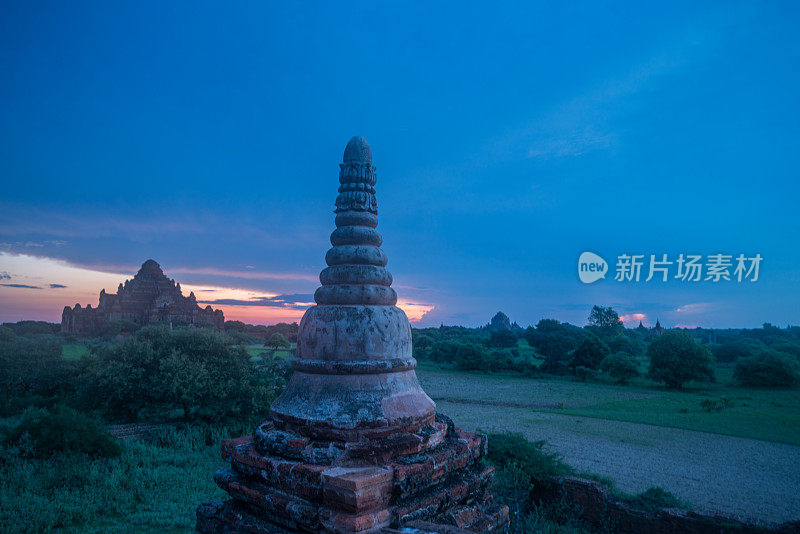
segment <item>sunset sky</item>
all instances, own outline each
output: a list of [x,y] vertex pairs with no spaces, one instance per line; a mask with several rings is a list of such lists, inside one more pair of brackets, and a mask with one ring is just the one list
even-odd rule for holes
[[[500,309],[524,327],[546,316],[583,325],[593,304],[612,305],[629,324],[729,327],[800,324],[800,149],[800,41],[797,37],[800,9],[796,2],[705,2],[581,4],[550,2],[501,5],[467,2],[426,4],[344,3],[262,3],[223,5],[200,2],[18,2],[0,6],[0,322],[33,319],[59,321],[64,305],[97,304],[99,290],[113,291],[149,257],[201,301],[223,309],[227,318],[262,324],[298,320],[313,298],[332,230],[339,161],[348,138],[362,134],[371,144],[378,176],[379,226],[401,304],[416,325],[484,324]],[[674,277],[645,281],[650,254],[674,261],[682,254],[732,256],[762,257],[758,280],[686,281]],[[579,281],[577,260],[587,250],[608,261],[609,276],[589,285]],[[614,280],[617,258],[623,254],[644,256],[643,277],[639,282]]]

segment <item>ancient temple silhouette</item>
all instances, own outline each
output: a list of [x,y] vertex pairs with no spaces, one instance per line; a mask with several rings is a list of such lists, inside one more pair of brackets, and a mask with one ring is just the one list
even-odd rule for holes
[[227,501],[200,505],[197,511],[197,531],[204,533],[253,532],[397,532],[400,527],[419,528],[424,532],[491,532],[507,524],[508,508],[495,504],[487,491],[494,469],[481,461],[487,450],[486,436],[458,430],[449,419],[437,413],[434,402],[423,391],[416,377],[410,326],[405,313],[395,305],[397,301],[377,225],[376,179],[371,150],[365,139],[356,136],[347,144],[340,170],[334,229],[315,301],[300,322],[294,372],[285,391],[271,406],[271,415],[250,435],[222,442],[222,451],[231,466],[215,473],[216,483],[232,497]]
[[61,332],[72,334],[95,335],[101,332],[104,325],[112,321],[129,321],[142,326],[154,322],[215,327],[220,329],[224,328],[224,316],[222,310],[215,310],[210,307],[200,308],[193,292],[187,297],[182,294],[180,285],[166,276],[157,262],[150,259],[143,263],[136,275],[131,279],[119,284],[116,295],[100,290],[98,307],[94,308],[90,305],[84,308],[79,303],[73,308],[66,306],[62,313]]

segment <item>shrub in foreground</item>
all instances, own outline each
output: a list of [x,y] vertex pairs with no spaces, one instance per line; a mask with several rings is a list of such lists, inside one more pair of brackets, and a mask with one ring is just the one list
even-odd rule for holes
[[634,507],[648,511],[655,511],[667,508],[687,508],[687,504],[677,498],[674,494],[659,487],[651,487],[643,492],[627,498],[626,501]]
[[754,357],[741,360],[737,363],[733,376],[745,386],[760,387],[793,387],[800,384],[800,364],[795,357],[790,354],[774,350],[767,350]]
[[528,441],[521,433],[488,433],[488,440],[489,445],[487,459],[497,466],[504,466],[513,462],[529,477],[531,483],[535,480],[543,480],[550,476],[568,474],[572,472],[571,468],[563,462],[558,454],[548,452],[544,450],[545,441]]
[[49,410],[30,409],[24,413],[22,419],[15,429],[6,438],[6,445],[17,446],[24,456],[31,456],[39,458],[46,458],[58,452],[82,452],[93,456],[114,457],[121,455],[122,448],[118,441],[109,434],[101,422],[80,412],[64,406],[58,405]]

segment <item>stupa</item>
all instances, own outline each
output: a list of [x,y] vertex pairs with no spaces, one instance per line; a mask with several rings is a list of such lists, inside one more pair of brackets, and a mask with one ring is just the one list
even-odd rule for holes
[[409,321],[397,302],[377,226],[376,179],[371,150],[364,137],[354,137],[347,144],[340,170],[335,225],[315,301],[300,322],[296,356],[291,363],[294,371],[287,387],[271,406],[271,416],[246,437],[222,441],[222,455],[231,465],[215,474],[216,483],[233,498],[227,501],[200,505],[197,511],[197,531],[203,533],[262,532],[399,532],[491,532],[505,527],[509,509],[494,503],[488,489],[494,469],[481,461],[488,447],[485,435],[460,431],[447,417],[436,413],[435,403],[423,392],[416,375]]

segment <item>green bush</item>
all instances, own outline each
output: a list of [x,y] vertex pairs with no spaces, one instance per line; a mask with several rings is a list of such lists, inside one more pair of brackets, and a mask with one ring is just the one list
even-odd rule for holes
[[678,331],[668,331],[651,342],[647,352],[650,362],[648,377],[658,382],[662,382],[671,388],[680,389],[686,381],[703,379],[713,380],[714,376],[711,365],[713,358],[708,347],[700,344],[688,333]]
[[625,384],[631,379],[639,376],[638,366],[636,360],[629,354],[622,352],[610,355],[603,359],[600,365],[601,369],[607,374],[616,380],[619,384]]
[[745,359],[738,362],[734,371],[734,377],[745,386],[760,387],[793,387],[800,384],[800,364],[795,357],[787,353],[774,350],[767,350],[754,357]]
[[673,494],[660,487],[651,487],[643,492],[628,498],[624,499],[628,503],[637,508],[649,511],[656,511],[667,508],[687,508],[687,505]]
[[713,412],[719,412],[724,409],[729,408],[734,406],[733,400],[727,397],[723,397],[715,400],[713,399],[705,399],[700,402],[701,407],[706,411],[710,413]]
[[122,450],[120,445],[106,430],[102,423],[95,419],[73,409],[59,405],[49,410],[29,409],[24,413],[20,422],[5,440],[7,446],[16,446],[25,449],[24,455],[40,458],[46,458],[58,452],[80,452],[95,456],[112,457],[119,456]]
[[528,441],[521,433],[488,433],[488,453],[487,458],[490,462],[499,467],[512,463],[516,464],[529,478],[529,482],[541,481],[551,476],[571,474],[572,470],[561,458],[557,453],[551,453],[544,450],[545,441]]

